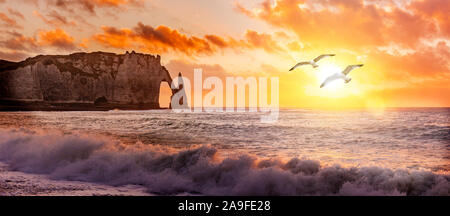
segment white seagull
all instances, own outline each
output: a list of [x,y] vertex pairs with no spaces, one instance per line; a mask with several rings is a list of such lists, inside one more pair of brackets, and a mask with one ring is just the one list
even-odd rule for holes
[[335,56],[335,54],[325,54],[321,55],[314,59],[310,61],[307,61],[301,62],[297,64],[288,71],[291,71],[295,69],[300,66],[305,65],[312,65],[313,69],[314,68],[318,67],[317,62],[323,58],[328,57]]
[[343,71],[339,73],[336,73],[330,76],[321,84],[320,88],[324,87],[326,85],[331,82],[335,80],[342,79],[347,83],[351,81],[351,78],[346,76],[353,70],[353,69],[358,68],[363,66],[363,64],[360,64],[356,65],[351,65],[347,66],[347,68]]

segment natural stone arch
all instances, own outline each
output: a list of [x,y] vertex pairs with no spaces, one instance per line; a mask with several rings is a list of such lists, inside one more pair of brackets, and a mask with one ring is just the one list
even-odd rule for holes
[[167,102],[169,102],[166,104],[168,104],[167,108],[170,108],[170,103],[171,103],[170,99],[174,93],[171,87],[172,81],[172,79],[169,72],[168,71],[164,66],[162,66],[163,74],[164,74],[163,79],[161,79],[159,86],[158,98],[159,108],[163,108],[161,105],[161,100],[160,98],[163,92],[161,92],[161,89],[165,88],[166,84],[170,90],[169,94],[170,94],[169,98]]
[[[4,84],[0,88],[0,101],[11,101],[21,105],[12,107],[11,109],[42,110],[92,110],[129,109],[154,109],[159,108],[159,97],[161,83],[166,83],[170,86],[172,82],[170,75],[166,68],[161,65],[161,57],[133,52],[124,54],[120,54],[100,52],[92,53],[76,53],[68,55],[60,55],[38,56],[19,62],[9,62],[0,60],[0,84]],[[5,105],[4,109],[10,109]]]

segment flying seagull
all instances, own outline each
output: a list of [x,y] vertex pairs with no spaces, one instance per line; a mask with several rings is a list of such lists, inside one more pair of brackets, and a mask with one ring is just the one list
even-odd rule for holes
[[347,83],[351,81],[351,78],[346,76],[353,70],[353,69],[358,68],[363,66],[363,64],[360,64],[356,65],[351,65],[347,66],[347,68],[343,71],[339,73],[336,73],[330,76],[321,84],[320,88],[324,87],[326,85],[331,82],[335,80],[342,79]]
[[318,67],[317,62],[326,57],[336,56],[334,55],[336,54],[324,54],[322,55],[321,55],[314,59],[310,61],[308,61],[300,62],[290,69],[289,71],[291,71],[295,69],[300,66],[305,65],[312,65],[313,69],[314,68]]

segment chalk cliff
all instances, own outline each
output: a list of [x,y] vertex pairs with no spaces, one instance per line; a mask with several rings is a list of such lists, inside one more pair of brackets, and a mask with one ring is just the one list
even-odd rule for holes
[[101,52],[87,53],[76,53],[69,55],[42,55],[27,59],[21,62],[12,62],[0,60],[0,110],[92,110],[125,109],[152,109],[159,108],[159,95],[161,82],[172,82],[169,72],[160,64],[160,57],[146,54],[139,54],[134,52],[123,54],[118,54]]

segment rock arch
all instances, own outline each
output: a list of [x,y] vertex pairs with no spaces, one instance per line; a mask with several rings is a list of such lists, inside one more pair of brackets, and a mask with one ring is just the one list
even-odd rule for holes
[[[155,109],[160,108],[159,101],[161,83],[167,83],[170,87],[172,80],[169,71],[161,63],[161,57],[152,55],[133,52],[122,54],[99,52],[91,53],[76,53],[68,55],[42,55],[27,59],[21,62],[9,62],[0,60],[0,101],[6,101],[14,102],[14,107],[8,109],[24,110],[98,110],[121,109]],[[172,95],[176,92],[172,90]],[[0,110],[4,109],[0,105]]]

